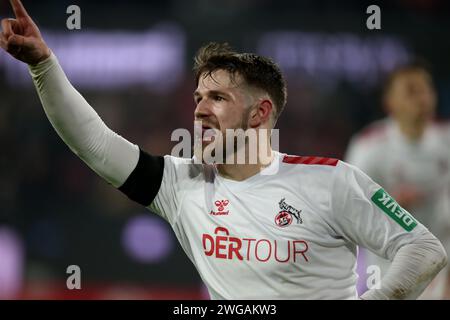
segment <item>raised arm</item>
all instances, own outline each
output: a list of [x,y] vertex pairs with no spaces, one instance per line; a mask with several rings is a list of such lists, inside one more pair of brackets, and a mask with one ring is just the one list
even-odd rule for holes
[[15,58],[28,64],[35,85],[46,114],[51,123],[59,135],[70,148],[75,153],[97,173],[115,187],[121,187],[136,167],[140,156],[139,147],[126,140],[108,128],[97,114],[86,101],[73,87],[65,75],[55,56],[46,44],[38,28],[26,11],[20,0],[10,0],[16,19],[3,19],[1,23],[2,29],[0,36],[0,44],[2,48]]

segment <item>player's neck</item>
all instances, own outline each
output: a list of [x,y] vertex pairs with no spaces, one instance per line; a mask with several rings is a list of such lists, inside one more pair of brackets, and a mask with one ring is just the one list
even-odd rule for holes
[[427,124],[426,122],[421,122],[413,124],[411,123],[405,123],[399,122],[398,124],[400,132],[410,141],[414,142],[418,141],[423,137]]
[[274,159],[274,152],[270,149],[267,156],[258,155],[257,163],[253,164],[217,164],[216,167],[220,175],[221,176],[228,179],[238,181],[242,181],[247,179],[257,174],[270,165]]

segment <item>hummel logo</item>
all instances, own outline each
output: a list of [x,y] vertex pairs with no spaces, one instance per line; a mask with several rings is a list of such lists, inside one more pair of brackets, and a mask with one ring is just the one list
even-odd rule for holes
[[229,211],[224,211],[226,206],[229,204],[229,200],[225,200],[227,199],[223,200],[218,200],[214,203],[217,208],[217,211],[215,211],[211,210],[210,214],[213,215],[228,215],[229,213]]

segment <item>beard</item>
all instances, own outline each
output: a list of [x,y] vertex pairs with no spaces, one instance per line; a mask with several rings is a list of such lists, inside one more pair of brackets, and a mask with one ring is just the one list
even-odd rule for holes
[[[249,138],[246,133],[249,128],[248,122],[251,109],[247,107],[241,118],[235,125],[230,128],[220,130],[218,126],[214,126],[214,129],[209,129],[205,131],[202,130],[201,138],[201,159],[203,159],[203,163],[211,164],[216,163],[214,164],[234,163],[235,156],[240,151],[244,152],[249,143]],[[199,156],[196,152],[197,157]]]

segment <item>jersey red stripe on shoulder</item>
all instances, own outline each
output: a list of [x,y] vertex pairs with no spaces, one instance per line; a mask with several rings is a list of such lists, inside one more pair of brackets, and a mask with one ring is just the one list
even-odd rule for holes
[[339,160],[334,158],[319,157],[311,156],[295,156],[285,155],[283,159],[283,163],[296,164],[317,165],[323,165],[336,166]]

